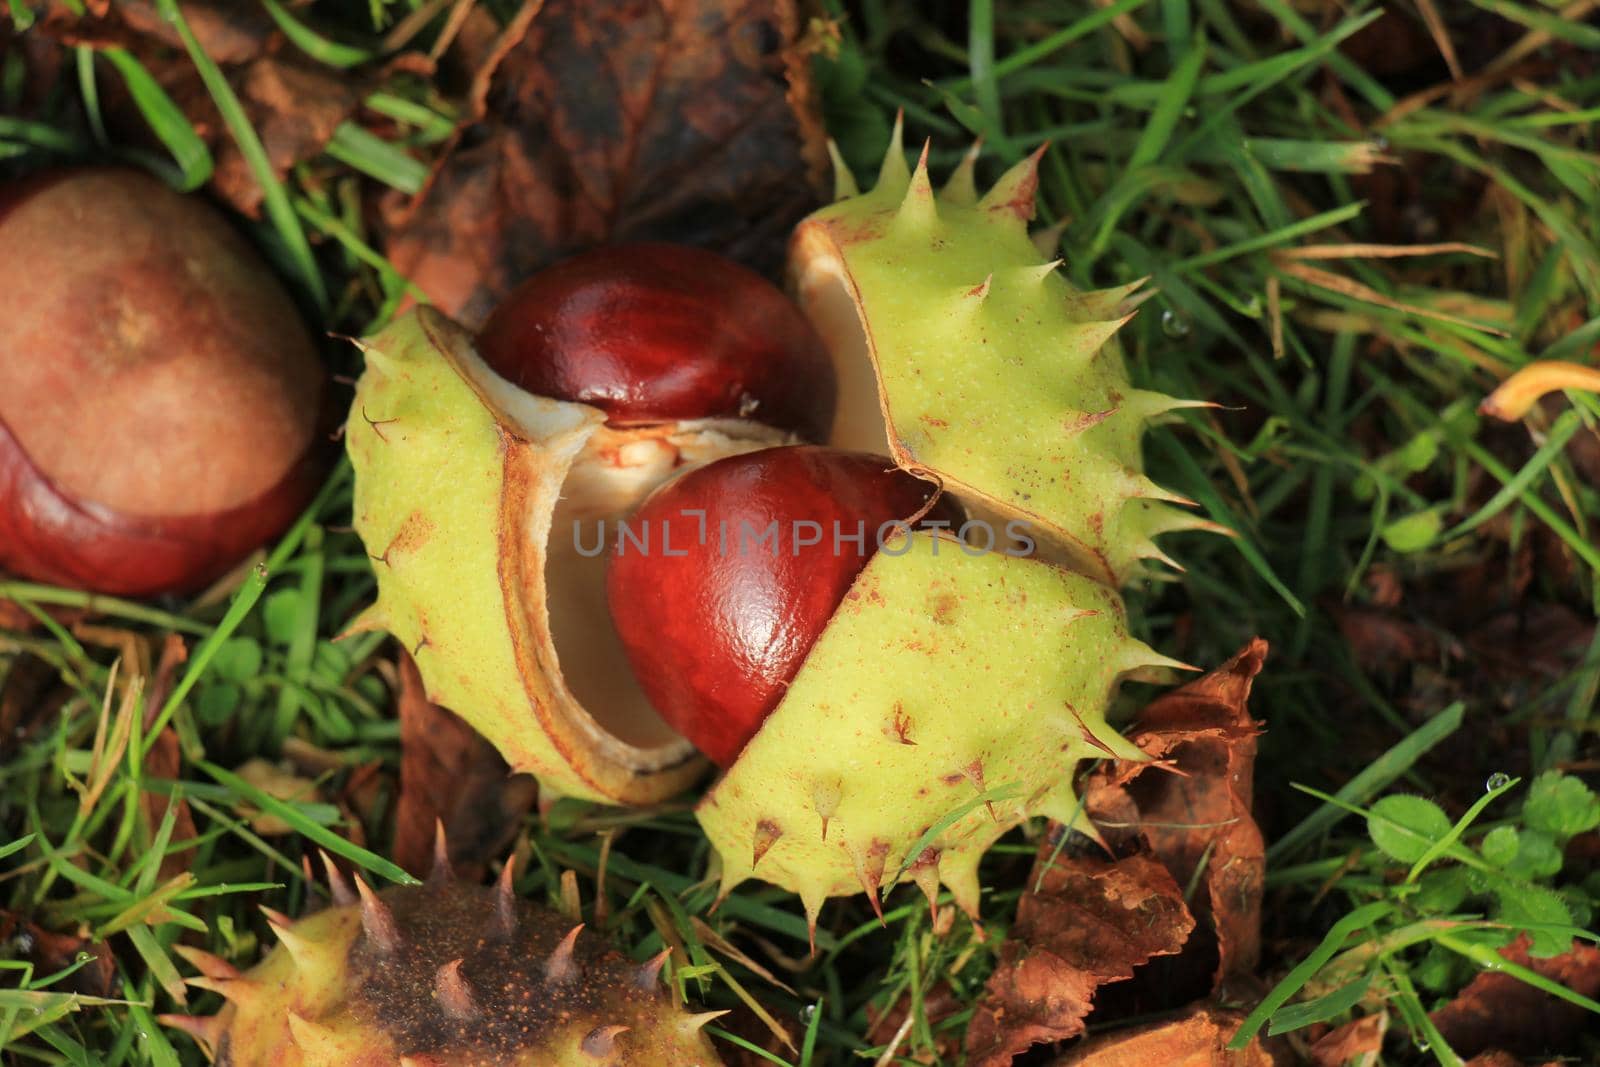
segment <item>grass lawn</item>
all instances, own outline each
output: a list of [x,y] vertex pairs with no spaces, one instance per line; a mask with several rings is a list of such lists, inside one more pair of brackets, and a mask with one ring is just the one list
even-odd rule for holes
[[[1395,1032],[1378,1063],[1461,1063],[1427,1015],[1488,966],[1528,978],[1494,952],[1519,931],[1553,954],[1592,928],[1600,881],[1585,781],[1598,781],[1600,399],[1578,371],[1553,371],[1552,391],[1508,421],[1478,410],[1500,383],[1531,363],[1592,364],[1600,347],[1600,31],[1593,3],[1511,0],[1322,3],[1317,0],[829,1],[811,30],[827,129],[858,176],[875,173],[897,109],[937,177],[981,137],[980,175],[990,180],[1043,144],[1038,224],[1056,224],[1063,273],[1076,286],[1099,289],[1147,278],[1155,293],[1119,335],[1136,385],[1218,405],[1184,412],[1146,437],[1149,471],[1237,535],[1177,534],[1162,546],[1179,564],[1126,592],[1134,632],[1163,653],[1210,669],[1258,635],[1272,646],[1249,707],[1265,729],[1255,770],[1255,813],[1268,842],[1267,903],[1258,985],[1230,994],[1247,1011],[1269,993],[1304,1010],[1274,1018],[1302,1054],[1316,1026],[1385,1011]],[[258,905],[296,915],[319,900],[301,860],[327,848],[377,882],[403,873],[385,856],[400,748],[391,650],[380,632],[332,642],[374,590],[369,555],[350,529],[351,474],[346,462],[258,571],[209,598],[136,604],[0,578],[19,614],[0,639],[0,907],[47,930],[111,944],[115,977],[104,998],[73,992],[81,954],[43,971],[13,936],[0,955],[0,1054],[8,1063],[171,1064],[204,1062],[193,1041],[157,1024],[189,970],[171,951],[182,936],[246,964],[270,938]],[[675,981],[712,1008],[760,1001],[798,1040],[767,1059],[788,1064],[945,1063],[988,977],[1024,886],[1043,822],[1009,834],[984,862],[986,941],[961,917],[936,936],[920,894],[904,886],[888,896],[883,927],[862,899],[829,903],[811,962],[802,912],[788,893],[747,882],[715,911],[707,843],[686,807],[636,813],[564,800],[518,834],[524,894],[560,900],[560,871],[578,870],[586,902],[602,865],[613,930],[639,960],[678,945]],[[399,75],[365,89],[382,134],[345,122],[323,152],[277,180],[251,150],[243,154],[267,189],[254,235],[327,331],[358,335],[387,321],[411,290],[368,232],[373,203],[417,191],[457,115],[428,78]],[[0,71],[0,166],[107,154],[96,88],[119,78],[160,140],[131,157],[179,186],[203,185],[213,161],[188,119],[129,52],[71,48],[48,106],[19,116],[30,3],[9,0],[13,29]],[[331,71],[366,67],[423,0],[265,4],[302,52]],[[143,728],[139,688],[115,683],[155,668],[124,655],[128,631],[156,652],[169,632],[190,642],[155,722],[176,728],[177,747],[152,762],[158,731]],[[244,764],[288,755],[317,788],[311,800],[275,800]],[[192,45],[225,126],[245,146],[257,135],[220,75]],[[707,923],[762,959],[778,983],[706,945]],[[914,1021],[891,1052],[872,1020],[902,998]],[[178,831],[177,804],[150,805],[150,795],[186,801],[193,837]],[[360,371],[354,350],[330,344],[347,373]],[[1128,713],[1157,691],[1142,685],[1124,696]],[[190,989],[190,1008],[216,1007],[216,997]]]

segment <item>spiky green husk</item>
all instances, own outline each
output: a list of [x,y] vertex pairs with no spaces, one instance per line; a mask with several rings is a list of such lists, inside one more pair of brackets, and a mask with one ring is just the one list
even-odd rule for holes
[[269,913],[279,944],[255,967],[242,973],[216,956],[190,949],[180,950],[203,974],[189,983],[221,994],[226,1007],[213,1017],[165,1017],[162,1021],[190,1032],[221,1067],[473,1067],[598,1067],[646,1064],[711,1067],[722,1063],[700,1029],[713,1015],[689,1015],[679,1008],[657,980],[664,958],[636,964],[558,914],[513,897],[505,880],[498,891],[441,878],[420,887],[395,887],[375,895],[362,884],[360,901],[334,906],[296,922]]
[[1104,714],[1118,679],[1128,671],[1175,664],[1128,636],[1116,594],[1102,584],[1041,561],[993,553],[971,556],[949,537],[921,533],[890,545],[871,560],[811,651],[779,706],[698,808],[698,817],[720,855],[725,890],[752,876],[798,892],[812,920],[826,897],[865,891],[877,906],[879,890],[903,878],[916,881],[931,898],[942,881],[969,914],[978,913],[977,865],[984,850],[1026,817],[1043,814],[1070,824],[1078,820],[1071,774],[1079,760],[1092,756],[1143,757],[1105,722]]
[[[464,329],[432,309],[423,306],[360,344],[367,359],[345,428],[354,474],[354,524],[373,560],[380,596],[351,629],[386,629],[414,656],[431,699],[454,710],[498,747],[514,770],[534,773],[548,795],[571,795],[613,803],[650,803],[683,791],[702,773],[705,764],[650,711],[641,694],[612,692],[589,708],[574,693],[575,679],[599,686],[632,679],[605,656],[615,635],[604,615],[598,575],[604,560],[578,554],[571,530],[552,531],[552,521],[623,514],[656,483],[680,467],[780,441],[779,435],[753,424],[708,422],[626,431],[607,429],[602,413],[591,407],[534,396],[501,379],[477,356]],[[593,596],[570,593],[566,624],[589,627],[562,648],[562,657],[599,659],[562,673],[550,603],[573,580],[590,581]]]
[[1108,584],[1121,585],[1146,559],[1166,559],[1153,539],[1164,532],[1212,525],[1169,506],[1183,499],[1160,488],[1143,474],[1139,438],[1153,417],[1190,403],[1132,387],[1112,336],[1132,314],[1136,285],[1098,292],[1076,292],[1038,252],[1028,233],[1037,181],[1037,155],[1012,169],[981,199],[976,196],[970,155],[942,191],[933,193],[924,156],[913,173],[907,167],[897,130],[875,188],[862,195],[838,158],[841,199],[804,220],[791,242],[790,275],[803,305],[819,326],[840,364],[843,409],[834,444],[888,452],[902,467],[934,477],[983,510],[1029,523],[1034,537],[1056,548],[1070,565]]

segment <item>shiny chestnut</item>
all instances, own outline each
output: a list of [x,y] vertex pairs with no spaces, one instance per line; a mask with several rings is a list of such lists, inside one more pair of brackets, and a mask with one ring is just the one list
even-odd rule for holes
[[836,379],[827,349],[805,317],[779,289],[758,274],[722,256],[690,246],[640,243],[600,247],[557,264],[527,279],[496,308],[478,336],[477,348],[493,369],[530,393],[593,405],[605,411],[612,426],[717,418],[745,418],[812,440],[825,440],[834,416]]
[[665,720],[720,766],[728,767],[770,714],[861,571],[884,541],[909,524],[960,526],[960,512],[934,485],[902,471],[882,456],[804,445],[768,449],[726,458],[688,472],[658,489],[616,533],[607,573],[607,604],[640,686]]

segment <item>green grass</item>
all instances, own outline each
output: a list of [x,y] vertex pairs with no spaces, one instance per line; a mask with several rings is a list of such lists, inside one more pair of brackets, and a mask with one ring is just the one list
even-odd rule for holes
[[[1139,384],[1223,404],[1155,431],[1146,450],[1154,473],[1239,537],[1181,536],[1167,547],[1188,568],[1129,594],[1136,629],[1164,653],[1213,666],[1258,632],[1274,645],[1252,707],[1265,726],[1256,797],[1271,851],[1265,980],[1276,987],[1251,1024],[1281,1030],[1385,1007],[1412,1037],[1391,1047],[1384,1062],[1459,1062],[1425,1019],[1513,930],[1562,931],[1562,923],[1505,910],[1500,878],[1561,896],[1578,927],[1600,886],[1574,871],[1502,873],[1485,857],[1513,832],[1528,840],[1530,786],[1554,768],[1594,774],[1600,637],[1552,670],[1490,673],[1449,589],[1476,581],[1485,615],[1562,608],[1593,621],[1600,497],[1574,462],[1578,446],[1593,447],[1600,401],[1575,393],[1507,429],[1474,413],[1499,379],[1538,358],[1586,359],[1600,339],[1600,73],[1575,61],[1457,91],[1415,96],[1447,79],[1442,61],[1390,76],[1363,67],[1358,34],[1379,16],[1373,3],[1330,4],[1315,18],[1286,0],[1144,0],[938,4],[863,0],[820,65],[830,130],[857,174],[873,174],[895,109],[905,110],[911,147],[931,136],[934,169],[948,169],[978,135],[988,178],[1045,141],[1040,224],[1062,223],[1059,253],[1074,284],[1105,287],[1149,275],[1158,293],[1120,336]],[[373,590],[367,555],[349,530],[349,472],[340,469],[308,514],[228,596],[151,606],[2,581],[0,593],[30,610],[79,606],[147,639],[178,631],[192,643],[189,662],[155,714],[178,730],[183,758],[176,780],[146,773],[143,694],[129,686],[108,697],[115,649],[53,623],[24,634],[0,631],[0,675],[37,659],[68,687],[66,705],[0,756],[2,904],[53,929],[105,935],[117,951],[118,986],[108,1004],[71,995],[70,978],[1,959],[0,1043],[12,1063],[200,1063],[193,1043],[154,1024],[182,989],[170,946],[193,930],[230,959],[255,959],[266,931],[256,904],[294,913],[318,898],[299,859],[322,846],[380,879],[400,876],[383,854],[392,792],[363,808],[270,799],[232,770],[291,744],[322,753],[321,796],[334,799],[359,766],[398,759],[381,635],[331,642]],[[741,888],[712,916],[707,847],[688,814],[616,812],[564,801],[520,837],[524,892],[555,895],[560,870],[575,868],[592,903],[604,832],[612,835],[603,888],[617,933],[641,959],[675,940],[691,960],[677,981],[715,1007],[752,992],[802,1037],[786,1064],[874,1062],[866,1012],[908,996],[914,1020],[891,1063],[922,1062],[967,1016],[929,1021],[924,997],[941,980],[970,1007],[1015,906],[1033,846],[1015,834],[986,863],[986,944],[962,921],[938,937],[915,889],[894,891],[881,929],[862,901],[828,905],[815,964],[779,972],[790,994],[706,947],[691,919],[786,958],[804,955],[805,927],[793,900],[772,888]],[[417,188],[451,121],[435,93],[411,80],[375,88],[366,107],[387,119],[384,138],[351,122],[320,157],[277,182],[242,111],[189,35],[183,39],[267,195],[258,240],[327,330],[359,334],[387,320],[409,289],[365,226],[372,197]],[[85,157],[98,151],[97,99],[118,78],[140,106],[167,155],[105,148],[188,189],[207,180],[213,160],[168,96],[128,52],[73,59],[47,115],[0,119],[0,160]],[[372,61],[415,0],[267,6],[301,52],[338,69]],[[1533,1],[1474,0],[1481,22],[1457,30],[1470,75],[1495,61],[1474,39],[1545,33],[1532,58],[1594,47],[1597,30]],[[1380,610],[1384,590],[1402,592],[1398,615],[1465,653],[1369,670],[1339,624],[1350,609]],[[1436,800],[1446,830],[1396,823],[1423,851],[1384,852],[1386,815],[1398,793]],[[176,840],[172,815],[147,823],[142,796],[187,800],[197,836]],[[15,114],[15,56],[0,68],[0,115]],[[1446,245],[1422,255],[1380,256],[1368,245]],[[161,858],[183,852],[183,875],[160,879]],[[286,835],[252,825],[262,809],[289,825]],[[1458,899],[1438,885],[1478,877]]]

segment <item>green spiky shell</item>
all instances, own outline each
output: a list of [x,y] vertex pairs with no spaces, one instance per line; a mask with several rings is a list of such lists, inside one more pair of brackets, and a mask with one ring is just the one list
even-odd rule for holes
[[555,912],[490,888],[432,879],[427,886],[394,887],[375,895],[363,885],[361,902],[331,907],[296,922],[269,914],[279,943],[258,965],[242,973],[216,956],[190,949],[181,950],[204,974],[189,983],[218,992],[226,1005],[216,1017],[164,1017],[195,1036],[220,1067],[618,1067],[641,1064],[713,1067],[722,1063],[700,1029],[715,1014],[694,1016],[681,1011],[657,979],[664,958],[636,964]]
[[843,409],[833,444],[889,453],[903,468],[933,477],[985,512],[1027,522],[1035,539],[1058,548],[1071,566],[1112,585],[1121,585],[1145,559],[1166,559],[1153,540],[1159,533],[1212,525],[1168,506],[1183,499],[1160,488],[1142,473],[1140,435],[1153,417],[1189,403],[1131,387],[1119,351],[1107,343],[1132,313],[1132,287],[1078,293],[1042,258],[1028,234],[1037,180],[1037,155],[1012,169],[980,200],[974,190],[971,154],[937,197],[931,187],[924,154],[914,173],[906,167],[898,126],[875,188],[862,195],[839,160],[840,199],[801,222],[791,242],[790,281],[839,361]]
[[865,891],[876,905],[879,890],[904,877],[918,882],[931,898],[942,881],[969,914],[978,914],[977,862],[994,840],[1029,816],[1044,815],[1073,824],[1078,809],[1071,774],[1081,758],[1104,755],[1143,758],[1103,718],[1117,680],[1128,671],[1174,664],[1128,636],[1117,594],[1098,582],[1044,562],[994,553],[971,555],[949,536],[921,533],[889,545],[872,558],[810,652],[779,706],[696,811],[720,856],[725,890],[753,875],[797,892],[813,920],[825,897]]
[[[498,747],[514,771],[534,773],[547,797],[569,795],[612,803],[647,804],[682,792],[704,772],[704,763],[635,696],[644,716],[600,725],[618,707],[585,707],[557,653],[550,607],[553,591],[577,569],[603,566],[603,559],[583,559],[572,552],[568,531],[552,532],[553,515],[592,499],[597,517],[626,511],[656,483],[681,467],[780,441],[781,435],[751,423],[709,421],[627,431],[611,430],[596,408],[534,396],[504,381],[481,360],[463,328],[431,308],[422,306],[360,344],[366,359],[346,425],[346,444],[354,471],[353,522],[372,559],[380,596],[351,629],[387,629],[411,652],[432,700],[453,710]],[[596,577],[594,598],[571,597],[573,613],[598,620],[610,636]],[[610,661],[584,665],[583,678],[600,683],[632,678]],[[585,639],[563,647],[562,655],[601,656],[603,641]],[[639,720],[649,724],[630,737],[621,728]]]

